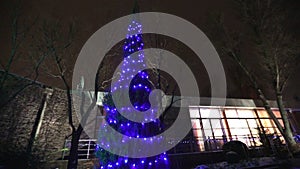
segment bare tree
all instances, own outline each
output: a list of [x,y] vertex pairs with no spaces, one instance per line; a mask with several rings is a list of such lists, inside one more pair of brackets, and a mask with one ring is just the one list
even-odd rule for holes
[[[22,57],[24,60],[29,53],[26,53],[22,48],[22,46],[26,40],[27,40],[31,30],[38,20],[37,16],[32,22],[25,22],[21,17],[22,8],[21,7],[22,3],[19,1],[12,3],[11,26],[10,44],[9,55],[6,60],[2,61],[0,65],[2,66],[3,72],[1,72],[0,83],[0,92],[1,98],[0,109],[6,105],[11,101],[24,90],[28,87],[36,83],[36,81],[39,76],[39,69],[41,64],[45,58],[45,55],[37,56],[35,57],[36,62],[31,62],[28,66],[27,70],[31,70],[30,71],[27,76],[23,77],[19,76],[15,78],[15,75],[11,73],[12,65],[16,62],[18,58]],[[31,80],[26,79],[29,76]]]
[[[3,60],[1,64],[3,71],[1,71],[0,84],[0,98],[1,96],[0,109],[6,106],[25,90],[29,87],[34,85],[43,86],[38,83],[37,80],[40,74],[40,69],[42,64],[49,53],[39,53],[36,49],[35,38],[29,38],[32,33],[32,31],[35,27],[39,17],[34,18],[31,22],[29,18],[22,17],[22,2],[18,0],[19,1],[12,2],[11,6],[12,10],[11,19],[11,30],[10,41],[8,40],[11,44],[10,43],[9,55],[6,60]],[[32,153],[34,141],[35,141],[36,135],[37,130],[44,104],[46,100],[47,93],[44,93],[42,98],[41,103],[37,111],[36,117],[28,141],[25,154],[26,154],[24,161],[27,163],[22,167],[28,168],[32,167],[33,158],[36,158]],[[22,76],[16,75],[11,72],[13,68],[14,64],[18,65],[18,59],[26,60],[30,60],[26,66],[27,74]],[[28,45],[30,43],[31,47]]]
[[[284,5],[284,1],[256,0],[236,0],[241,12],[243,26],[245,26],[245,34],[235,31],[224,23],[224,19],[221,14],[214,19],[215,23],[214,25],[213,34],[218,36],[218,42],[216,41],[222,52],[222,54],[230,56],[234,61],[242,70],[257,93],[258,97],[262,102],[266,110],[275,123],[288,145],[290,150],[295,153],[300,151],[299,145],[295,142],[289,121],[288,113],[284,105],[282,94],[290,77],[295,73],[295,69],[299,60],[299,41],[295,40],[289,26],[290,26],[289,19],[290,15]],[[266,90],[269,86],[272,90],[276,98],[277,103],[284,125],[282,126],[274,114],[269,104]],[[250,51],[245,50],[243,41],[247,41],[252,50],[251,53],[256,61],[256,65],[252,65],[246,62],[246,53]]]
[[[39,48],[42,53],[46,53],[50,52],[50,54],[46,61],[52,67],[45,67],[46,73],[51,77],[60,79],[65,89],[67,101],[67,112],[68,122],[71,128],[71,143],[70,152],[68,160],[68,169],[76,169],[78,162],[78,146],[80,137],[83,131],[83,127],[85,124],[89,115],[95,106],[98,92],[97,91],[93,92],[93,98],[87,109],[85,109],[86,102],[87,100],[85,91],[83,90],[80,91],[81,100],[80,107],[80,113],[82,116],[81,121],[77,121],[73,118],[77,115],[75,115],[74,104],[72,97],[73,94],[72,89],[68,81],[71,76],[70,73],[72,72],[68,66],[67,61],[68,57],[72,56],[70,47],[74,42],[74,24],[70,24],[69,29],[65,31],[59,22],[53,23],[45,22],[41,30],[41,37],[40,44]],[[97,77],[95,83],[95,85],[97,81]]]
[[[176,85],[172,86],[171,87],[170,81],[171,80],[164,76],[163,72],[160,68],[163,63],[162,62],[163,53],[162,55],[161,51],[158,51],[152,55],[151,56],[151,57],[155,57],[154,62],[151,62],[150,59],[145,58],[147,63],[151,69],[150,68],[150,72],[153,76],[153,78],[149,81],[152,85],[154,87],[157,89],[161,90],[166,94],[160,96],[159,99],[161,99],[157,102],[160,103],[160,107],[164,109],[160,117],[159,118],[162,124],[164,124],[166,120],[167,114],[167,113],[171,113],[171,109],[175,103],[176,102],[181,100],[175,98],[175,93],[179,91]],[[145,37],[145,42],[150,46],[154,48],[167,49],[170,45],[170,40],[165,37],[161,36],[162,35],[152,34],[154,35],[149,35]],[[165,102],[169,104],[167,105],[161,105]],[[159,17],[157,21],[159,22]]]

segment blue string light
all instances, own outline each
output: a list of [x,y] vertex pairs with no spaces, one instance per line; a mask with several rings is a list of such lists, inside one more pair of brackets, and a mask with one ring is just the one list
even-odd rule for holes
[[[151,108],[151,105],[148,98],[152,88],[147,71],[145,70],[140,71],[140,67],[146,68],[146,65],[144,61],[144,54],[140,52],[136,58],[130,55],[134,53],[134,52],[143,50],[144,46],[142,35],[142,25],[135,21],[133,21],[128,27],[128,33],[126,37],[123,49],[124,53],[124,60],[119,78],[109,91],[115,92],[121,89],[124,90],[129,90],[130,94],[130,98],[133,104],[134,108],[140,111],[145,111]],[[118,146],[109,142],[110,138],[106,140],[100,140],[96,148],[96,154],[101,154],[99,158],[101,169],[111,169],[109,168],[118,169],[126,168],[135,169],[145,169],[143,168],[152,169],[156,168],[163,169],[169,169],[167,154],[163,153],[157,156],[140,159],[117,156],[109,153],[100,147]],[[155,137],[148,138],[149,126],[151,127],[151,131],[159,130],[160,124],[159,120],[147,123],[136,123],[126,119],[120,115],[114,105],[104,102],[104,108],[106,112],[106,119],[107,123],[118,131],[128,136],[130,140],[133,137],[140,138],[145,142],[145,146],[151,144],[155,141],[160,142],[163,137]],[[151,109],[152,117],[146,118],[145,121],[151,120],[156,118],[155,115],[156,110]],[[131,111],[130,107],[124,107],[120,109],[122,111],[130,113]],[[131,79],[131,82],[129,86],[125,84],[125,80]],[[107,132],[105,124],[100,130],[102,132]],[[126,143],[127,139],[122,139],[122,143]],[[109,156],[113,156],[116,158],[109,158]]]

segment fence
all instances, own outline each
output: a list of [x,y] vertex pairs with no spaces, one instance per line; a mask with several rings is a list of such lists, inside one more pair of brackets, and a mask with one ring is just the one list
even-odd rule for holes
[[[96,146],[97,140],[95,139],[81,139],[79,140],[78,151],[78,158],[81,159],[89,159],[94,157]],[[62,159],[67,159],[69,155],[69,151],[71,147],[71,140],[66,140],[64,146],[64,150],[62,154]]]

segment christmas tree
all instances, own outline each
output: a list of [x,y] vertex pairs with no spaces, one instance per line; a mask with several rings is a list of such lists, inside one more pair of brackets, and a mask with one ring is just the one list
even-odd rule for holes
[[[106,95],[103,102],[106,115],[105,119],[107,123],[101,126],[100,129],[99,135],[103,134],[103,132],[107,132],[106,125],[109,125],[118,132],[129,137],[141,138],[145,140],[145,147],[144,151],[147,151],[147,145],[160,140],[153,137],[163,131],[163,126],[155,113],[156,109],[151,107],[149,100],[149,93],[155,88],[151,84],[144,60],[144,55],[142,52],[144,45],[142,37],[142,25],[137,22],[134,19],[128,27],[128,34],[126,38],[123,50],[124,58],[121,72],[119,72],[118,80],[113,84],[111,86],[109,94]],[[165,152],[155,156],[140,158],[132,158],[116,155],[109,152],[104,149],[104,146],[123,146],[114,140],[114,135],[104,134],[110,137],[105,140],[110,142],[110,145],[105,144],[99,139],[96,155],[99,159],[101,169],[113,168],[116,169],[152,169],[156,168],[161,169],[168,169],[169,167],[167,155]],[[144,119],[145,123],[134,122],[122,116],[115,106],[117,103],[123,100],[112,100],[112,93],[117,94],[121,90],[129,91],[129,96],[131,103],[135,109],[141,112],[151,110],[152,114]],[[132,113],[131,109],[125,106],[120,109],[126,113]],[[128,83],[128,79],[131,80],[129,86]],[[136,51],[138,55],[133,55]],[[123,151],[127,151],[125,148]]]

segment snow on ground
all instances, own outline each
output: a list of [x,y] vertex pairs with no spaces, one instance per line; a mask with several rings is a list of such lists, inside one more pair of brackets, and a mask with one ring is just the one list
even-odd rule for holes
[[295,169],[300,169],[300,160],[299,158],[295,159],[285,160],[280,160],[274,157],[262,157],[258,158],[252,158],[248,160],[244,160],[238,163],[230,164],[226,163],[228,162],[223,162],[211,164],[201,165],[198,166],[194,169],[248,169],[257,168],[274,169],[279,167],[280,164],[280,166],[285,165],[292,165],[292,168]]

